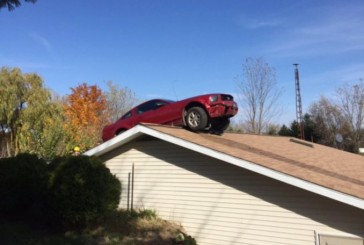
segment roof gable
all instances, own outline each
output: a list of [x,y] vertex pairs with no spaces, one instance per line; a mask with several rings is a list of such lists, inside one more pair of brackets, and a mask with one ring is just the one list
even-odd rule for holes
[[85,153],[87,155],[101,155],[137,138],[143,135],[149,135],[160,139],[241,167],[272,178],[303,189],[364,209],[364,161],[364,157],[316,144],[313,144],[287,137],[267,136],[230,133],[226,133],[220,136],[202,133],[194,133],[181,128],[156,125],[145,124],[139,125]]

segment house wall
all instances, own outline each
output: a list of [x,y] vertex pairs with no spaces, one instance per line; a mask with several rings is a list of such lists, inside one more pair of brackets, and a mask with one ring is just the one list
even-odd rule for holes
[[188,233],[197,239],[199,244],[214,244],[218,245],[227,244],[306,244],[314,245],[318,234],[348,235],[364,237],[364,211],[288,185],[209,157],[160,140],[147,137],[143,140],[134,142],[123,146],[103,156],[104,161],[111,170],[122,182],[122,194],[120,207],[125,208],[130,207],[130,177],[134,163],[134,185],[133,204],[135,208],[155,209],[160,217],[181,223]]

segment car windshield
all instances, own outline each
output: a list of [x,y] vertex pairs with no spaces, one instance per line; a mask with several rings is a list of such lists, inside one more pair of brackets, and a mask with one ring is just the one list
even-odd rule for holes
[[122,119],[126,119],[132,116],[130,115],[132,114],[130,110],[129,112],[125,113],[121,118]]

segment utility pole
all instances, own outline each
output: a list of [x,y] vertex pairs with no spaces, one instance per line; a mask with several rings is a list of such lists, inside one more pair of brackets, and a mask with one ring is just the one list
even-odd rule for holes
[[300,86],[299,77],[298,64],[293,64],[295,67],[295,81],[296,99],[296,115],[299,131],[299,138],[303,140],[305,139],[304,134],[304,129],[302,111],[302,102],[301,97]]

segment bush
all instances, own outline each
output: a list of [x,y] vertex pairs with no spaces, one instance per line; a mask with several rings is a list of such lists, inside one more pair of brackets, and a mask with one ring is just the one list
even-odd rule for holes
[[35,155],[27,154],[19,154],[17,157],[7,158],[0,159],[0,213],[12,216],[14,215],[25,218],[29,216],[31,217],[38,216],[44,207],[44,203],[46,192],[47,174],[46,170],[47,166],[46,163]]
[[68,157],[55,159],[49,166],[52,171],[49,179],[50,201],[50,214],[54,222],[61,226],[58,228],[79,230],[83,229],[92,222],[102,218],[111,211],[116,209],[119,202],[121,191],[121,185],[118,179],[110,173],[109,169],[96,157],[77,156],[75,157]]

